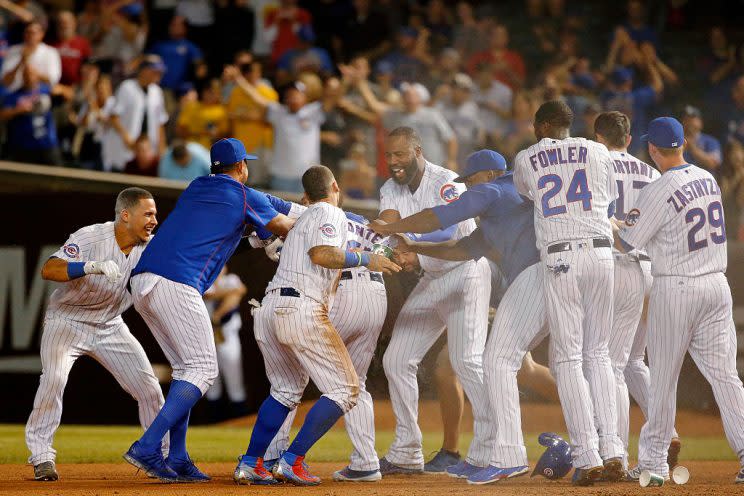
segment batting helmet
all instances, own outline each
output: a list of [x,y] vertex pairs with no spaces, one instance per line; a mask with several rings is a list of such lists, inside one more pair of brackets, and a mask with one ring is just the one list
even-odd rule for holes
[[572,468],[571,457],[571,448],[568,443],[555,433],[542,433],[538,438],[539,443],[547,448],[536,464],[531,476],[542,475],[549,479],[559,479],[565,476]]

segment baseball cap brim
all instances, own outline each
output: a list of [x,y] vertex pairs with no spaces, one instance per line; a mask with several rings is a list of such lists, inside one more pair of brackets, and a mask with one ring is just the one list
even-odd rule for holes
[[254,155],[248,154],[246,154],[244,158],[244,159],[249,160],[258,160],[259,158],[259,157]]
[[644,134],[639,138],[641,142],[648,142],[649,140],[649,136],[648,134]]

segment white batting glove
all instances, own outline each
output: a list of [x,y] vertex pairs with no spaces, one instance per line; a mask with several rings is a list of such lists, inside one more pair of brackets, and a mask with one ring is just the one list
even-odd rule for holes
[[84,270],[86,274],[102,274],[112,283],[116,282],[123,276],[116,262],[111,260],[101,261],[96,261],[86,262],[84,266]]
[[283,247],[283,241],[278,237],[271,242],[271,243],[267,245],[264,249],[268,258],[275,262],[279,262],[281,248]]
[[253,248],[265,248],[271,244],[276,238],[276,236],[272,236],[266,239],[262,239],[253,231],[248,237],[249,244]]

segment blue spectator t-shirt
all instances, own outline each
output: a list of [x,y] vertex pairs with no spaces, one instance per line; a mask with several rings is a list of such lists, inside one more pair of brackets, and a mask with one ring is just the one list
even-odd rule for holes
[[56,147],[58,143],[56,129],[51,111],[51,95],[50,86],[41,83],[37,88],[30,90],[23,88],[6,94],[2,102],[2,108],[15,108],[21,101],[30,101],[32,105],[32,112],[20,114],[12,118],[7,124],[7,147],[16,150],[45,150]]
[[640,141],[640,136],[646,133],[648,118],[648,109],[656,103],[657,94],[653,87],[647,85],[639,87],[628,92],[617,92],[609,90],[602,93],[600,97],[602,107],[604,111],[619,111],[627,115],[631,122],[631,135],[635,137],[631,144],[631,149],[637,150],[642,145]]
[[202,52],[195,44],[188,40],[184,39],[182,40],[167,40],[156,43],[151,49],[151,53],[159,55],[162,59],[167,70],[163,75],[161,82],[162,87],[175,90],[183,83],[188,81],[189,72],[192,65],[197,61],[203,58]]
[[[699,133],[695,144],[705,152],[709,154],[714,154],[720,162],[722,155],[720,142],[712,136],[704,133]],[[691,153],[685,149],[684,158],[687,163],[695,163]]]
[[439,220],[443,229],[470,218],[480,217],[480,233],[477,229],[468,239],[466,246],[474,260],[486,255],[489,250],[493,249],[499,252],[501,258],[497,262],[510,285],[525,268],[539,262],[539,254],[536,247],[533,206],[532,202],[525,200],[517,191],[513,182],[513,174],[509,172],[487,183],[479,184],[469,188],[455,202],[434,207],[433,212]]
[[195,288],[202,294],[210,287],[229,258],[234,252],[246,230],[250,232],[259,227],[264,227],[278,214],[264,193],[255,190],[224,174],[202,176],[194,180],[180,196],[174,209],[163,222],[146,248],[132,274],[151,273]]
[[186,165],[182,165],[176,162],[172,156],[172,148],[168,149],[159,162],[158,171],[158,176],[162,178],[180,180],[190,181],[198,177],[210,174],[210,169],[211,165],[209,151],[203,146],[197,143],[189,142],[186,146],[190,156],[190,160]]

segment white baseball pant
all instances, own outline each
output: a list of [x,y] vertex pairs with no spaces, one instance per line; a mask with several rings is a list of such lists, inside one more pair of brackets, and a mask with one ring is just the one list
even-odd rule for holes
[[383,364],[389,387],[391,401],[396,420],[395,439],[384,458],[400,467],[423,468],[422,435],[417,422],[419,395],[417,377],[418,365],[446,327],[451,366],[457,375],[472,406],[474,418],[474,435],[466,460],[475,466],[487,466],[490,461],[496,429],[491,419],[490,401],[485,387],[482,362],[487,332],[488,307],[490,291],[490,269],[486,260],[482,258],[476,262],[466,262],[445,273],[425,273],[407,299],[396,321],[391,339],[383,358]]
[[[617,412],[615,396],[615,382],[609,356],[608,343],[612,326],[614,263],[611,248],[593,248],[593,240],[571,241],[571,250],[554,253],[542,252],[546,306],[551,338],[551,367],[557,383],[559,395],[573,450],[572,459],[575,468],[601,467],[605,459],[623,457],[623,446],[617,434]],[[564,271],[559,270],[564,263],[569,268]]]
[[[164,402],[162,391],[148,359],[141,345],[131,333],[125,323],[121,319],[105,324],[91,324],[68,320],[60,315],[47,315],[44,321],[41,348],[42,373],[33,408],[26,426],[26,442],[31,454],[29,461],[32,465],[55,460],[56,452],[52,447],[53,439],[61,421],[63,395],[70,371],[76,360],[83,355],[91,356],[108,370],[122,387],[138,402],[139,418],[142,427],[146,429],[157,415]],[[168,435],[162,444],[167,452]]]
[[487,342],[484,357],[484,366],[485,378],[496,428],[496,435],[490,464],[502,468],[507,468],[528,465],[527,455],[522,431],[517,376],[526,353],[535,347],[548,335],[547,318],[542,280],[544,276],[541,264],[537,263],[522,271],[507,289],[498,307]]
[[133,276],[130,281],[134,306],[147,324],[171,365],[173,379],[186,381],[198,387],[204,395],[217,377],[218,368],[212,327],[208,312],[202,297],[196,289],[190,286],[172,281],[151,273],[144,273]]
[[[353,279],[340,280],[330,313],[330,319],[347,348],[352,362],[359,378],[359,396],[357,405],[344,415],[345,428],[354,448],[351,455],[349,467],[354,470],[366,471],[379,469],[379,461],[375,448],[374,406],[372,398],[366,387],[366,377],[386,315],[387,307],[386,289],[382,283],[370,280],[368,272],[354,273]],[[289,444],[289,434],[296,412],[293,410],[268,448],[264,458],[268,460],[279,458]]]
[[668,476],[667,453],[673,431],[676,412],[677,383],[685,355],[688,351],[703,375],[711,385],[721,416],[727,439],[740,461],[744,464],[744,390],[736,368],[737,342],[732,313],[732,299],[729,285],[723,272],[697,277],[662,276],[654,278],[649,302],[648,325],[648,356],[651,382],[648,420],[642,429],[639,444],[639,466],[662,476]]
[[326,305],[304,296],[281,296],[278,289],[266,295],[261,306],[254,313],[254,333],[265,362],[266,373],[271,385],[270,393],[272,397],[290,409],[295,409],[298,404],[310,378],[325,397],[333,401],[346,413],[356,404],[359,394],[359,380],[346,347],[329,319]]
[[216,344],[216,353],[218,362],[219,374],[205,396],[210,400],[217,400],[222,396],[223,384],[230,402],[240,402],[245,401],[246,397],[243,374],[242,353],[242,347],[239,334],[241,329],[242,321],[240,315],[236,313],[221,327],[223,341]]

